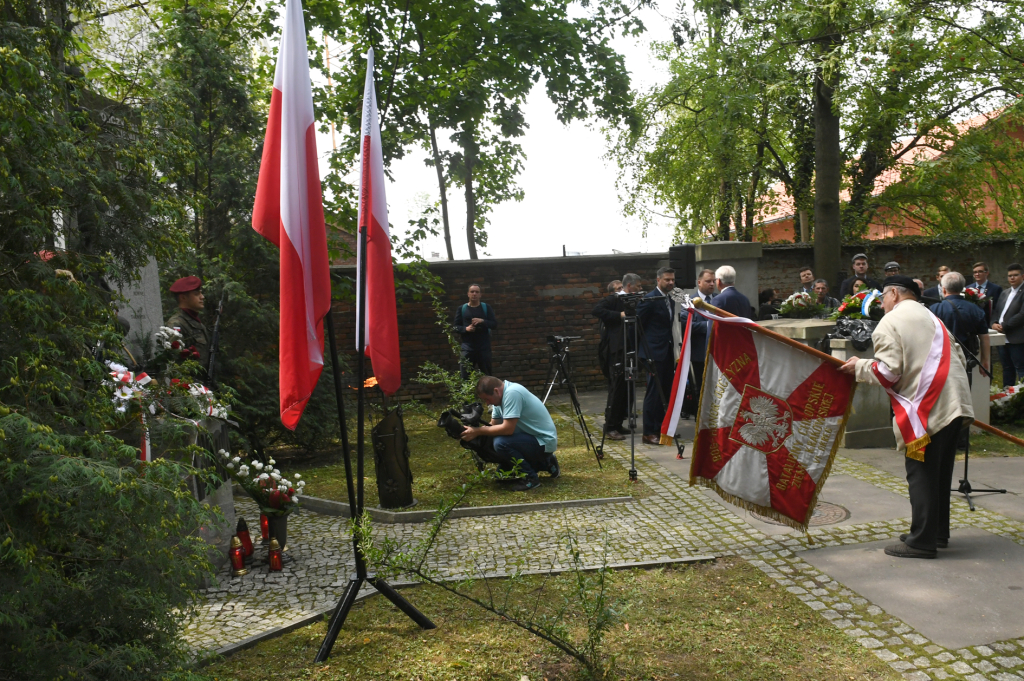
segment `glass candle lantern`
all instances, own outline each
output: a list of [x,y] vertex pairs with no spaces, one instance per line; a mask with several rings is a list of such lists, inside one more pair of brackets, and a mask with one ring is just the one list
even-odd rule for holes
[[261,538],[264,543],[268,542],[269,538],[269,520],[267,516],[261,513],[260,516],[260,524]]
[[283,569],[282,560],[282,552],[279,544],[276,538],[271,540],[270,544],[268,560],[270,571],[280,571]]
[[244,559],[245,559],[242,543],[238,536],[234,536],[231,541],[231,547],[229,551],[229,557],[232,568],[232,574],[235,576],[241,576],[247,574],[248,571],[245,567]]
[[236,536],[240,539],[244,554],[244,557],[248,558],[252,556],[254,552],[253,543],[246,522],[244,518],[239,518],[236,528]]

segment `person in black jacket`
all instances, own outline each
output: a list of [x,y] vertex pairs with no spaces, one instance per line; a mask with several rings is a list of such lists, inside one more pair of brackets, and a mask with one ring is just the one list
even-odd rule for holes
[[[607,342],[608,369],[609,385],[606,406],[604,430],[607,438],[613,440],[623,440],[630,430],[622,424],[627,414],[627,393],[624,372],[624,355],[623,320],[626,315],[626,309],[619,291],[605,297],[594,307],[592,314],[602,322]],[[640,276],[629,272],[622,279],[621,294],[640,293]]]
[[462,379],[467,381],[470,367],[474,367],[485,375],[493,375],[490,332],[498,326],[493,310],[488,304],[481,302],[481,287],[476,284],[471,284],[468,289],[468,303],[460,306],[456,311],[453,324],[455,329],[461,336],[461,354],[460,371]]
[[1024,268],[1018,263],[1009,264],[1007,275],[1009,286],[1003,290],[993,309],[991,320],[991,329],[1006,335],[1006,344],[1000,348],[1000,357],[1003,368],[1003,387],[1015,385],[1018,379],[1024,377],[1024,291],[1021,287],[1024,282]]
[[[964,299],[961,295],[966,283],[965,278],[959,272],[949,272],[943,276],[940,282],[943,297],[941,302],[930,306],[930,310],[939,318],[961,346],[967,349],[977,357],[987,371],[990,367],[990,342],[985,311],[977,305]],[[976,337],[978,342],[973,342]]]
[[643,408],[643,443],[659,446],[661,425],[665,415],[668,397],[674,378],[675,366],[673,324],[681,317],[676,317],[676,305],[668,293],[675,288],[675,270],[663,267],[657,271],[657,287],[645,296],[638,308],[638,319],[642,327],[644,339],[639,349],[639,354],[642,359],[648,360],[649,372]]
[[736,271],[732,266],[724,265],[715,270],[715,284],[720,293],[712,300],[712,305],[740,317],[754,319],[755,311],[751,305],[748,298],[735,287]]
[[854,275],[844,280],[841,284],[839,294],[840,301],[853,293],[853,285],[858,276],[863,277],[870,288],[881,290],[882,286],[878,281],[867,276],[868,266],[868,260],[866,254],[862,253],[858,253],[853,257],[852,264]]

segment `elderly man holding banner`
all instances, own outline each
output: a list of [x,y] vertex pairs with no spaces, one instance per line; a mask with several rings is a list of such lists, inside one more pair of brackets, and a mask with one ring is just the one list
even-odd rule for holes
[[912,514],[910,532],[901,536],[901,543],[886,547],[885,553],[896,557],[935,558],[938,549],[948,547],[951,481],[959,432],[974,420],[965,358],[942,321],[916,301],[922,295],[919,286],[909,277],[898,275],[885,278],[881,302],[886,313],[872,335],[875,359],[850,358],[841,368],[844,373],[856,376],[857,381],[881,385],[890,396],[894,413],[894,430],[899,451],[904,451]]

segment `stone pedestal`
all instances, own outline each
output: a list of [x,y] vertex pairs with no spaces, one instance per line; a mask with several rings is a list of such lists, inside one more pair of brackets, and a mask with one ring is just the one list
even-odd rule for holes
[[[985,423],[990,423],[990,398],[991,378],[983,376],[976,366],[972,372],[972,402],[976,420]],[[1006,343],[1006,335],[990,330],[989,335],[993,366],[998,360],[998,348]],[[979,428],[974,428],[971,432],[981,432]]]
[[[858,383],[841,447],[854,449],[869,448],[895,448],[895,442],[890,411],[890,399],[884,389],[878,385]],[[831,339],[832,356],[845,361],[853,356],[866,359],[873,358],[873,348],[862,351],[856,350],[849,339]]]
[[793,339],[811,347],[818,348],[818,344],[822,338],[834,330],[835,322],[830,320],[822,319],[778,319],[776,320],[766,320],[758,322],[759,325]]
[[130,327],[125,338],[127,348],[138,364],[154,354],[154,342],[153,335],[163,323],[162,303],[160,294],[158,265],[156,259],[151,257],[148,262],[140,271],[140,278],[119,289],[125,300],[121,302],[118,311],[118,316],[128,323]]
[[739,242],[727,241],[697,244],[695,249],[697,271],[704,269],[714,270],[723,265],[729,265],[735,268],[737,273],[735,287],[748,298],[752,306],[756,308],[758,300],[758,266],[762,253],[762,244],[758,242]]

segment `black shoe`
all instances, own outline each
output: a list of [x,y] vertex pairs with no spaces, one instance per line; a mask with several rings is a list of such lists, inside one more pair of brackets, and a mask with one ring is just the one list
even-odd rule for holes
[[548,470],[551,478],[558,478],[560,475],[560,468],[556,457],[553,454],[548,457]]
[[541,484],[538,478],[535,477],[531,478],[526,478],[519,481],[508,489],[511,491],[529,491],[538,488]]
[[[937,548],[948,548],[948,539],[937,539],[936,544]],[[909,535],[905,533],[901,534],[899,538],[901,542],[905,542]]]
[[929,551],[913,548],[902,542],[901,543],[892,545],[885,547],[884,552],[887,555],[903,558],[913,558],[934,559],[938,553],[935,550]]
[[610,430],[605,432],[605,437],[610,440],[617,441],[623,441],[627,438],[620,431],[614,430]]

